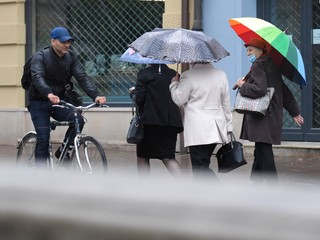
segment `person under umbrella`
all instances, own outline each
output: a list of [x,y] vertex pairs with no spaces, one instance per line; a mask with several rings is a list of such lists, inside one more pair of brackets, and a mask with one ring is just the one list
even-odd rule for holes
[[148,176],[150,173],[150,158],[160,159],[171,174],[176,178],[180,178],[181,174],[181,168],[179,163],[175,158],[175,151],[177,138],[177,134],[183,131],[182,121],[179,108],[173,102],[169,90],[169,86],[171,79],[177,72],[169,68],[166,64],[171,63],[170,61],[154,59],[142,56],[140,53],[129,47],[119,59],[122,61],[139,64],[146,64],[147,66],[138,72],[136,85],[130,89],[130,97],[136,102],[136,106],[141,117],[144,128],[144,136],[142,142],[136,145],[137,165],[138,171],[141,176]]
[[141,176],[148,176],[150,173],[150,159],[160,159],[171,174],[176,178],[181,178],[181,168],[179,163],[175,158],[175,152],[178,133],[182,132],[183,128],[180,110],[176,104],[172,101],[169,89],[169,85],[176,72],[175,70],[171,69],[165,64],[149,64],[147,67],[139,71],[135,88],[132,91],[130,95],[135,99],[137,107],[142,118],[142,123],[144,127],[144,137],[141,143],[137,144],[136,150],[138,171]]
[[306,79],[305,70],[304,66],[303,59],[300,52],[296,46],[291,39],[286,35],[285,31],[280,30],[279,28],[269,22],[259,18],[249,17],[243,17],[241,18],[233,18],[229,19],[230,26],[245,43],[247,43],[253,38],[261,39],[264,40],[267,46],[267,50],[268,54],[272,59],[274,61],[275,65],[279,67],[281,74],[291,81],[300,85],[301,87],[306,86]]
[[232,131],[232,119],[227,77],[225,73],[214,68],[211,62],[216,62],[225,57],[229,56],[229,52],[215,39],[202,32],[178,28],[172,29],[161,29],[157,28],[152,31],[145,33],[128,46],[138,51],[141,55],[161,60],[166,60],[175,63],[192,63],[193,69],[183,73],[179,82],[179,74],[172,78],[173,82],[169,85],[172,99],[178,106],[183,108],[184,112],[184,134],[185,146],[189,147],[193,170],[196,176],[202,176],[206,173],[215,179],[215,173],[209,168],[211,155],[217,143],[224,143],[228,141],[227,136],[227,131]]
[[173,101],[179,106],[183,107],[184,115],[184,146],[189,148],[192,166],[192,170],[195,178],[209,177],[211,179],[218,180],[214,172],[210,167],[210,159],[215,148],[218,143],[224,143],[228,142],[228,132],[233,131],[228,80],[226,74],[221,70],[216,69],[211,63],[193,63],[191,69],[182,73],[180,79],[178,75],[173,78],[170,86],[170,90]]
[[241,79],[237,80],[235,88],[240,88],[238,92],[243,96],[255,99],[265,95],[268,87],[273,87],[275,91],[267,112],[266,116],[248,114],[244,114],[240,137],[241,139],[248,140],[255,143],[254,150],[254,160],[251,172],[251,180],[255,182],[271,182],[276,183],[278,180],[272,145],[274,144],[278,145],[281,144],[281,136],[283,113],[283,107],[292,116],[296,124],[300,126],[304,123],[304,119],[300,114],[300,109],[292,93],[283,81],[281,72],[272,60],[270,56],[265,54],[267,50],[267,44],[263,39],[253,38],[248,43],[244,44],[247,50],[247,56],[252,63],[252,67],[246,77]]

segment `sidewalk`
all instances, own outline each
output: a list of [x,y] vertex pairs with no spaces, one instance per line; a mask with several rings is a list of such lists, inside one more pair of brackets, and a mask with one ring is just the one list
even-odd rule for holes
[[[252,163],[252,154],[245,153],[248,164],[229,173],[223,174],[218,173],[219,183],[208,181],[192,181],[191,167],[189,155],[176,153],[176,158],[182,165],[184,181],[174,181],[160,160],[151,160],[151,176],[147,179],[137,178],[135,146],[108,146],[106,150],[108,162],[108,176],[72,173],[64,170],[51,172],[20,169],[15,167],[16,146],[0,146],[1,179],[0,184],[1,197],[0,202],[0,225],[7,228],[0,228],[0,239],[9,239],[40,240],[45,239],[76,239],[80,240],[93,239],[125,240],[132,239],[154,239],[154,235],[160,240],[170,239],[199,240],[225,239],[234,240],[244,239],[251,240],[294,240],[307,239],[314,240],[319,238],[320,209],[318,203],[320,199],[320,192],[318,188],[320,181],[320,161],[318,157],[276,157],[281,187],[253,185],[249,180],[250,170]],[[216,159],[212,155],[212,169],[217,172]]]
[[[316,154],[310,154],[291,156],[286,156],[284,153],[284,157],[276,157],[276,163],[279,175],[280,183],[284,183],[302,185],[316,185],[320,184],[320,155]],[[126,173],[131,174],[137,174],[135,148],[133,145],[128,145],[124,146],[108,146],[106,150],[108,165],[108,174]],[[214,170],[221,182],[227,182],[234,181],[244,183],[250,183],[249,178],[253,159],[252,152],[247,149],[245,151],[245,157],[248,163],[248,164],[237,169],[229,173],[217,173],[217,162],[215,156],[211,157],[212,162],[211,167]],[[13,146],[0,145],[0,163],[15,164],[16,148]],[[183,177],[190,179],[192,178],[190,158],[188,154],[181,154],[177,153],[176,156],[182,167],[182,171]],[[162,175],[166,175],[170,178],[172,177],[165,168],[161,161],[156,159],[151,159],[151,176]],[[276,148],[274,152],[278,152]]]

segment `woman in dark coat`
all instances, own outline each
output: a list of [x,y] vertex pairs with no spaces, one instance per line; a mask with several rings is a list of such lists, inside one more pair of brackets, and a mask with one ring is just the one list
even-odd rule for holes
[[247,55],[253,64],[250,71],[244,79],[239,79],[236,84],[240,89],[240,95],[255,99],[265,95],[268,87],[273,87],[275,91],[268,110],[267,114],[264,116],[248,114],[244,114],[243,122],[240,137],[241,139],[248,140],[255,143],[254,158],[251,174],[251,179],[255,181],[277,180],[277,175],[272,146],[274,144],[281,145],[281,133],[283,121],[283,108],[287,110],[290,115],[294,118],[295,123],[299,126],[303,125],[304,120],[300,113],[299,107],[292,93],[283,81],[280,70],[273,62],[270,56],[265,55],[266,49],[266,43],[262,40],[253,37],[249,43],[244,45],[247,49]]
[[145,134],[142,143],[137,145],[137,161],[139,173],[145,175],[150,173],[150,158],[156,158],[161,160],[172,175],[176,177],[180,177],[180,165],[175,158],[175,153],[177,137],[177,134],[183,131],[182,121],[180,111],[177,105],[172,101],[169,87],[172,78],[176,75],[176,71],[163,64],[163,65],[156,64],[154,65],[149,65],[138,73],[136,86],[135,89],[135,97],[139,110],[143,114],[142,122],[144,126]]

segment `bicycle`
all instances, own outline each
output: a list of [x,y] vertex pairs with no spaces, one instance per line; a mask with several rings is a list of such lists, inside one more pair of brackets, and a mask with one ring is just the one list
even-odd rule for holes
[[[68,163],[70,169],[77,170],[87,173],[105,172],[107,168],[107,160],[105,152],[100,142],[93,137],[81,133],[78,118],[79,115],[83,115],[84,111],[100,104],[93,103],[87,106],[79,106],[77,107],[71,104],[61,100],[59,105],[52,105],[55,107],[67,107],[73,108],[74,112],[75,121],[51,121],[50,127],[50,131],[55,130],[57,126],[75,126],[76,134],[73,140],[74,146],[70,155],[70,159]],[[17,149],[17,157],[16,161],[19,166],[30,168],[36,168],[35,155],[35,148],[37,140],[37,135],[35,131],[30,131],[26,133],[18,144]],[[53,170],[64,164],[69,146],[72,139],[68,139],[67,142],[61,152],[59,159],[54,163],[52,143],[50,136],[49,145],[49,155],[47,163],[49,169]]]

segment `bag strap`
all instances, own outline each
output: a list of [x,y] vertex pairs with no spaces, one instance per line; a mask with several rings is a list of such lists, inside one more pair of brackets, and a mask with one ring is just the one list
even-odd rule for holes
[[135,106],[136,114],[138,117],[141,117],[139,109],[139,106],[135,103],[137,102],[133,102],[133,106]]
[[233,142],[237,141],[236,140],[234,133],[232,131],[227,133],[230,135],[230,143],[232,149],[233,147]]
[[71,81],[67,81],[68,74],[70,71],[70,67],[72,63],[72,58],[70,50],[66,53],[65,58],[66,56],[66,71],[67,75],[63,78],[64,86],[65,84],[65,89],[68,91],[72,90],[72,88]]
[[[141,116],[138,104],[136,104],[136,99],[135,101],[137,91],[135,91],[134,89],[132,95],[132,116],[133,118],[135,112],[137,116],[140,117],[141,117]],[[147,91],[145,89],[143,90],[138,91],[139,92]],[[134,111],[134,107],[135,109],[137,111]]]
[[132,102],[132,117],[134,117],[135,112],[134,111],[135,103],[133,99]]
[[135,114],[139,117],[140,117],[139,110],[139,108],[135,101],[135,96],[133,96],[132,101],[132,107],[131,108],[132,112],[132,116],[133,118]]
[[244,78],[243,76],[243,80],[246,81],[247,81],[251,74],[251,67],[249,71],[245,76]]
[[45,68],[48,68],[46,67],[51,65],[51,57],[50,59],[49,54],[50,46],[48,46],[44,47],[44,48],[40,50],[43,54],[43,62],[45,66]]

